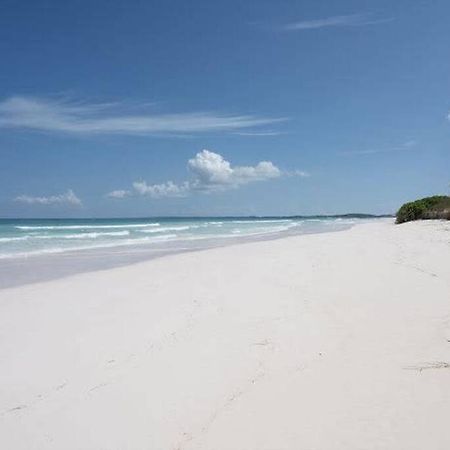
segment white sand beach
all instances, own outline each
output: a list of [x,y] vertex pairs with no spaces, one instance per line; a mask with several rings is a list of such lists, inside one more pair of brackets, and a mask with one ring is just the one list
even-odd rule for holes
[[339,232],[297,236],[175,255],[122,267],[0,290],[0,448],[6,450],[327,450],[448,450],[450,446],[450,222],[432,221],[394,225],[392,220],[379,220]]

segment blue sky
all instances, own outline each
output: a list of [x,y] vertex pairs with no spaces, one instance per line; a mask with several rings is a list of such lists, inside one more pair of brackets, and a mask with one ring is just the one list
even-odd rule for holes
[[247,215],[320,214],[353,212],[394,213],[402,202],[422,196],[448,192],[450,179],[450,57],[450,3],[444,0],[428,1],[343,0],[339,1],[132,1],[4,1],[0,13],[0,49],[3,61],[0,76],[0,217],[93,217],[175,215]]

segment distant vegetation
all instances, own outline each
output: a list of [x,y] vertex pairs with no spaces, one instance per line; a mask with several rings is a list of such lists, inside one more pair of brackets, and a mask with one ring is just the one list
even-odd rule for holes
[[417,220],[426,219],[443,219],[450,220],[450,196],[431,196],[433,197],[428,197],[404,204],[398,211],[396,215],[396,223],[400,223]]

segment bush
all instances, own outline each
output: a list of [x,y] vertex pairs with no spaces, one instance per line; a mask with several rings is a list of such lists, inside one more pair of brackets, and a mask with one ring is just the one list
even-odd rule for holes
[[398,211],[396,215],[396,223],[401,223],[415,220],[428,219],[445,219],[450,220],[450,197],[446,196],[431,196],[433,197],[428,197],[404,204]]

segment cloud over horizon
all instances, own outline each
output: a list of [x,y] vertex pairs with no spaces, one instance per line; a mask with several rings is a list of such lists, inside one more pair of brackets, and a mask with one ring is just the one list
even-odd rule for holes
[[70,188],[68,191],[64,193],[59,195],[45,196],[34,196],[24,195],[17,196],[14,200],[18,202],[29,204],[46,205],[59,205],[63,204],[75,206],[82,206],[82,202],[75,194]]
[[130,190],[114,190],[106,195],[111,198],[120,199],[132,196],[147,196],[152,198],[173,197],[184,197],[195,192],[203,192],[208,193],[222,191],[235,188],[252,182],[269,180],[285,176],[298,176],[305,177],[310,175],[303,171],[283,172],[270,161],[262,161],[253,166],[232,166],[230,162],[224,159],[220,154],[204,149],[187,162],[187,167],[192,176],[190,180],[177,184],[171,181],[158,184],[149,184],[145,181],[135,181]]
[[[0,128],[21,129],[26,129],[38,131],[66,133],[83,135],[94,134],[153,135],[173,134],[171,135],[217,132],[228,132],[245,129],[251,129],[274,123],[285,121],[287,118],[280,118],[262,117],[250,115],[233,115],[219,114],[212,112],[193,112],[166,114],[146,114],[129,112],[121,104],[101,103],[71,102],[59,99],[47,99],[32,97],[14,96],[0,102]],[[145,104],[137,108],[141,111]]]

